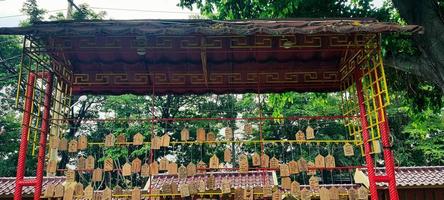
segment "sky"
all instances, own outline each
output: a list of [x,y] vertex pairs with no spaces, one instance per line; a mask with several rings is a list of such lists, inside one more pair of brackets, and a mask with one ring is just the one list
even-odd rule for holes
[[[95,10],[105,10],[107,13],[106,18],[111,19],[186,19],[193,15],[197,15],[199,12],[195,9],[191,11],[187,9],[182,9],[176,5],[180,0],[98,0],[73,0],[78,5],[84,3],[88,4]],[[20,11],[23,4],[24,0],[0,0],[0,27],[5,27],[18,26],[21,20],[26,19]],[[55,11],[60,11],[66,13],[67,4],[67,0],[37,0],[38,6],[48,11],[49,11],[48,16],[57,12]],[[375,7],[381,7],[384,0],[374,0]]]

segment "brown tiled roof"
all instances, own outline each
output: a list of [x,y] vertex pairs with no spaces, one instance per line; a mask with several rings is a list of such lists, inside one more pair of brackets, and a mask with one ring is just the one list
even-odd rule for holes
[[[15,186],[15,182],[16,178],[14,177],[0,177],[0,196],[9,196],[13,195]],[[43,187],[42,191],[44,191],[44,190],[48,184],[60,184],[64,182],[65,181],[65,177],[44,177],[43,180]],[[23,187],[23,191],[22,194],[26,195],[30,195],[34,193],[34,187],[26,186],[27,187]],[[34,177],[27,177],[24,179],[32,179],[36,177]]]
[[[399,187],[403,187],[434,186],[444,186],[444,166],[418,166],[414,167],[399,167],[395,168],[395,173],[397,185]],[[376,176],[385,175],[385,168],[376,168]],[[382,188],[388,185],[385,183],[376,183]],[[367,176],[367,170],[364,168],[362,170]]]

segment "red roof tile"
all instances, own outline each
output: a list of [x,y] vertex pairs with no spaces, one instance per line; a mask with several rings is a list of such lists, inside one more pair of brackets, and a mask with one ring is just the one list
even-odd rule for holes
[[[8,196],[13,195],[15,186],[15,182],[16,178],[14,177],[0,177],[0,196]],[[65,181],[65,177],[44,177],[43,180],[43,187],[42,191],[44,191],[44,190],[48,184],[60,184],[64,182]],[[23,191],[22,194],[29,195],[34,193],[34,187],[26,186],[27,187],[23,187]],[[34,177],[27,177],[24,179],[32,179],[36,177]]]
[[[414,167],[399,167],[395,168],[395,174],[396,178],[397,186],[403,187],[416,186],[444,186],[444,166],[418,166]],[[376,175],[380,176],[381,175],[385,175],[385,168],[376,168]],[[382,187],[387,186],[387,183],[377,183],[377,185]],[[364,168],[362,170],[367,176],[367,170]]]

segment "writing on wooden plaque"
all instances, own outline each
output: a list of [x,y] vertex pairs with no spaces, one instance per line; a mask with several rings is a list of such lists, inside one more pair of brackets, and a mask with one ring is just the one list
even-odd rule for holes
[[224,150],[224,162],[231,162],[232,158],[232,153],[231,149],[228,148]]
[[357,191],[358,197],[360,199],[368,199],[368,192],[367,188],[364,187],[364,186],[360,186],[362,187],[359,187]]
[[65,173],[66,178],[66,182],[75,182],[75,178],[76,176],[75,171],[71,169],[67,169]]
[[78,181],[74,187],[74,194],[78,196],[83,196],[83,184],[79,182]]
[[55,186],[54,193],[53,197],[59,198],[63,197],[64,193],[64,186],[61,184],[59,184]]
[[144,136],[140,133],[138,133],[134,135],[133,138],[133,145],[142,145],[144,140]]
[[74,195],[74,188],[70,187],[66,188],[65,189],[63,199],[64,200],[72,200]]
[[181,141],[188,141],[190,138],[189,130],[187,128],[183,128],[180,133],[181,139]]
[[187,168],[183,165],[181,165],[178,169],[178,176],[181,180],[182,179],[187,177]]
[[141,170],[141,165],[142,161],[138,158],[135,158],[131,163],[131,172],[134,173],[139,173]]
[[48,184],[46,187],[45,191],[44,192],[44,197],[48,198],[49,197],[53,197],[54,195],[55,188],[56,186],[52,184]]
[[179,192],[177,183],[173,182],[171,184],[171,191],[173,194],[177,194]]
[[210,142],[214,142],[216,139],[216,137],[214,133],[212,132],[208,132],[206,140]]
[[300,193],[301,191],[299,182],[295,181],[294,180],[291,184],[291,188],[290,191],[291,195],[293,195],[295,197],[299,197],[300,195]]
[[164,147],[169,147],[171,138],[168,133],[166,133],[162,136],[161,137],[161,146]]
[[307,162],[302,156],[298,161],[299,170],[300,172],[304,172],[308,170]]
[[286,164],[280,164],[279,168],[280,172],[280,176],[284,177],[288,177],[290,175],[289,166]]
[[309,185],[311,190],[318,190],[319,188],[319,178],[315,176],[311,176],[309,180]]
[[239,171],[240,173],[244,173],[248,172],[249,168],[248,159],[247,155],[243,154],[239,156]]
[[141,167],[141,177],[148,177],[150,174],[150,165],[148,163],[144,163]]
[[205,162],[201,161],[200,160],[197,164],[197,172],[201,173],[205,173],[206,171],[207,166]]
[[310,126],[309,125],[306,129],[306,138],[307,140],[314,139],[315,139],[314,129]]
[[238,200],[238,199],[240,200],[241,199],[243,200],[244,198],[244,194],[245,192],[243,188],[239,187],[235,189],[234,198],[234,199]]
[[305,136],[304,131],[303,133],[300,129],[295,135],[296,140],[301,141],[305,140]]
[[181,184],[179,187],[180,194],[182,198],[190,196],[189,185],[187,184]]
[[222,193],[227,194],[227,193],[231,193],[231,181],[225,177],[225,178],[222,179],[221,188]]
[[269,168],[269,162],[270,160],[268,155],[264,153],[264,154],[261,155],[261,167],[264,168]]
[[89,155],[86,160],[85,167],[86,170],[94,170],[95,166],[95,158],[91,155]]
[[162,186],[162,193],[165,194],[169,194],[173,193],[172,191],[171,184],[167,183],[164,183]]
[[174,162],[170,162],[167,167],[168,174],[173,175],[177,175],[178,169],[178,165]]
[[102,181],[102,177],[103,171],[101,168],[96,168],[95,170],[94,168],[92,179],[93,182],[98,182]]
[[220,168],[219,167],[219,161],[218,157],[214,154],[210,159],[209,166],[209,168],[214,169]]
[[153,161],[150,165],[150,175],[157,175],[159,172],[159,165],[157,161]]
[[338,188],[334,187],[331,187],[329,190],[329,198],[332,200],[339,200],[340,196],[339,197],[339,192]]
[[194,176],[196,173],[196,165],[194,163],[190,162],[187,166],[187,176]]
[[263,197],[271,197],[272,195],[273,190],[272,192],[272,186],[268,184],[266,184],[263,188]]
[[247,134],[252,134],[253,130],[252,125],[250,123],[246,123],[244,126],[244,133]]
[[307,169],[307,174],[312,176],[315,175],[316,175],[316,170],[315,163],[314,163],[311,161],[310,160],[307,164],[308,170]]
[[329,190],[327,188],[323,187],[321,187],[319,191],[320,200],[330,200]]
[[282,189],[286,190],[290,190],[291,188],[291,178],[289,177],[282,177],[281,179],[281,183]]
[[198,187],[199,183],[198,181],[194,181],[192,182],[188,185],[189,187],[189,189],[190,195],[194,195],[198,193]]
[[352,145],[348,143],[346,143],[346,145],[345,143],[343,147],[344,155],[347,156],[354,156],[354,150]]
[[270,160],[270,166],[269,164],[270,168],[274,169],[278,169],[279,167],[279,161],[276,157],[272,157]]
[[52,136],[51,134],[50,139],[50,145],[49,145],[51,149],[57,149],[59,146],[60,139],[56,136]]
[[198,128],[197,131],[196,136],[196,140],[199,142],[204,142],[206,140],[206,136],[205,129],[201,128]]
[[76,166],[78,170],[83,170],[85,169],[86,161],[84,157],[83,156],[79,156],[81,157],[78,157],[77,162],[77,166]]
[[280,191],[281,190],[277,190],[273,192],[272,196],[272,200],[281,200],[282,199],[282,195]]
[[58,150],[61,151],[67,151],[68,149],[68,140],[66,138],[62,138],[59,143]]
[[207,187],[209,190],[213,190],[215,189],[215,185],[216,181],[215,182],[215,177],[212,173],[209,177],[208,175],[207,182]]
[[226,127],[224,132],[225,134],[225,139],[228,140],[232,140],[233,138],[233,133],[232,128],[228,127]]
[[103,190],[102,195],[102,196],[101,200],[112,200],[112,190],[108,187],[107,187]]
[[159,167],[159,171],[166,171],[169,163],[168,159],[165,157],[164,157],[160,160]]
[[315,158],[315,167],[318,168],[325,168],[325,160],[324,156],[323,156],[320,154],[318,154]]
[[77,150],[77,140],[71,140],[68,144],[68,152],[71,153],[77,152],[78,148]]
[[129,164],[128,162],[124,164],[122,168],[122,175],[125,176],[130,176],[131,174],[131,164]]
[[81,135],[80,137],[79,135],[78,142],[77,146],[79,150],[83,150],[87,149],[87,144],[88,146],[87,139],[86,135]]
[[154,135],[151,139],[151,149],[158,150],[161,148],[162,144],[162,138],[158,136],[156,136]]
[[115,138],[114,134],[111,133],[107,135],[106,134],[105,139],[104,146],[107,147],[113,147],[115,143]]
[[252,158],[252,162],[253,166],[259,166],[261,165],[261,161],[260,156],[256,151],[254,154],[253,152]]
[[244,195],[243,199],[246,200],[253,200],[254,196],[254,189],[252,188],[247,187],[247,189],[246,187],[244,191]]
[[57,160],[50,160],[48,161],[47,172],[49,174],[55,174],[57,169]]
[[289,162],[288,165],[290,175],[297,174],[299,173],[299,167],[297,162],[293,160]]
[[326,156],[325,159],[325,167],[328,168],[335,168],[335,159],[333,155],[330,154]]
[[131,200],[140,200],[141,198],[141,192],[140,188],[136,187],[131,191]]
[[202,180],[199,180],[198,186],[198,190],[201,194],[202,193],[206,191],[206,185],[205,181],[201,179]]
[[94,195],[94,190],[92,186],[90,185],[89,185],[85,188],[84,193],[84,199],[92,200]]
[[117,144],[126,144],[127,142],[126,136],[124,134],[120,134],[118,135],[116,140]]
[[113,167],[114,167],[112,158],[106,158],[104,161],[104,171],[106,172],[113,171]]
[[358,195],[356,190],[357,189],[351,188],[348,190],[348,194],[349,200],[356,200],[358,199]]

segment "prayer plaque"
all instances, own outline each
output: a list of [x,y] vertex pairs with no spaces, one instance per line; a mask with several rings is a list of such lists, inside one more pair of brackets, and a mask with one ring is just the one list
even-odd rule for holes
[[319,178],[315,176],[311,176],[309,180],[310,189],[313,190],[318,190],[319,188]]
[[295,197],[299,197],[301,192],[300,186],[299,182],[295,181],[294,180],[291,184],[291,190],[290,188],[291,195],[293,195]]
[[63,200],[72,200],[74,195],[74,189],[71,187],[69,187],[65,189],[63,197]]
[[210,190],[215,190],[215,181],[216,183],[215,178],[215,177],[212,173],[209,177],[208,175],[207,182],[207,188]]
[[76,176],[75,171],[71,169],[67,169],[65,173],[66,178],[66,182],[75,182],[75,178]]
[[181,134],[181,141],[188,141],[190,137],[189,130],[187,128],[183,128],[181,131],[180,136]]
[[60,139],[56,136],[50,136],[50,148],[53,149],[57,149],[59,147]]
[[143,145],[144,137],[141,133],[138,133],[134,135],[133,138],[133,145],[139,146],[137,145]]
[[73,153],[77,152],[77,140],[71,140],[68,144],[68,151],[69,153]]
[[233,132],[231,128],[230,127],[226,127],[225,130],[225,139],[228,140],[232,140],[233,138]]
[[261,155],[261,167],[264,168],[269,168],[269,164],[270,160],[268,155],[264,153],[264,154]]
[[356,190],[354,188],[350,188],[348,191],[349,200],[356,200],[358,199],[358,195]]
[[57,160],[50,160],[48,161],[47,172],[49,174],[55,174],[57,170]]
[[144,163],[141,167],[141,175],[142,177],[146,177],[150,176],[150,165],[148,163]]
[[273,157],[272,157],[270,161],[270,166],[269,164],[270,168],[274,169],[278,169],[279,167],[279,160],[277,158]]
[[102,177],[103,171],[101,168],[96,168],[93,172],[92,181],[94,182],[98,182],[102,181]]
[[302,156],[298,161],[299,171],[302,172],[307,171],[308,169],[307,162]]
[[244,191],[244,198],[242,199],[247,200],[253,200],[254,196],[254,189],[252,188],[246,188]]
[[111,133],[107,135],[106,134],[105,139],[104,146],[107,147],[113,147],[115,143],[115,138],[114,134]]
[[243,154],[239,156],[239,171],[240,173],[244,173],[248,172],[249,169],[248,158],[245,154]]
[[159,172],[159,165],[157,161],[153,161],[150,165],[150,175],[157,175]]
[[207,166],[205,162],[201,161],[199,163],[198,161],[197,168],[197,172],[201,173],[205,173],[206,171]]
[[83,196],[83,184],[79,182],[77,183],[76,184],[74,188],[74,194],[77,196]]
[[201,179],[199,182],[198,186],[198,190],[201,194],[202,193],[206,191],[206,185],[205,181]]
[[162,138],[158,136],[153,136],[151,140],[151,149],[158,150],[160,149],[162,145],[161,146],[162,142]]
[[112,171],[113,171],[113,162],[112,158],[108,158],[104,160],[104,170],[105,172]]
[[229,180],[225,177],[226,178],[223,178],[221,185],[221,189],[222,193],[227,194],[231,193],[231,181]]
[[250,123],[246,123],[244,126],[244,133],[247,134],[252,134],[253,130],[252,125]]
[[165,133],[161,138],[161,146],[164,147],[169,147],[171,138],[168,134],[169,133]]
[[123,134],[119,134],[121,135],[118,135],[116,140],[117,144],[126,144],[127,142],[126,136]]
[[198,181],[194,181],[192,182],[188,185],[189,187],[189,189],[190,195],[194,195],[198,193],[198,187],[199,183]]
[[102,195],[102,199],[100,200],[112,200],[112,190],[108,187],[107,187],[103,190]]
[[206,138],[206,136],[205,129],[201,128],[198,128],[197,131],[196,136],[196,140],[199,142],[205,142]]
[[315,158],[315,167],[318,168],[325,168],[325,160],[324,156],[323,156],[320,154],[318,154]]
[[177,183],[173,182],[171,184],[171,192],[174,194],[178,194],[179,192]]
[[272,195],[272,200],[281,200],[282,199],[282,195],[280,191],[279,192],[279,188],[278,190],[274,191]]
[[90,185],[89,185],[85,188],[84,193],[84,199],[91,200],[93,199],[94,193],[93,187]]
[[330,200],[330,196],[329,191],[327,188],[323,187],[321,187],[319,191],[320,200]]
[[381,144],[379,140],[373,140],[372,143],[372,152],[376,154],[382,153],[381,152]]
[[284,177],[288,177],[290,175],[289,168],[287,164],[280,164],[279,168],[280,170],[280,176]]
[[289,170],[290,175],[297,174],[299,173],[299,167],[297,162],[293,160],[294,161],[290,161],[288,164]]
[[135,187],[131,192],[131,200],[141,200],[141,191],[139,187]]
[[360,186],[362,187],[358,188],[357,193],[358,199],[368,199],[368,192],[367,188],[363,187],[365,186]]
[[234,198],[236,200],[243,200],[244,198],[244,194],[245,192],[243,188],[240,187],[235,189]]
[[309,140],[311,139],[315,139],[314,129],[310,126],[308,126],[306,130],[306,139]]
[[334,187],[331,187],[329,190],[329,196],[331,200],[339,200],[340,196],[339,198],[339,192],[338,188]]
[[166,194],[170,194],[173,193],[171,188],[171,184],[164,183],[162,186],[162,193]]
[[301,191],[301,200],[311,200],[311,196],[310,191],[305,188],[304,187]]
[[210,159],[209,166],[209,168],[214,169],[220,168],[219,167],[219,161],[218,157],[214,154]]
[[87,141],[87,137],[85,135],[81,135],[80,137],[79,135],[78,142],[77,146],[79,150],[83,150],[87,149],[88,142]]
[[224,150],[224,162],[231,162],[232,158],[232,154],[231,149],[228,148]]
[[159,167],[159,171],[166,171],[168,166],[169,162],[166,158],[167,157],[163,157],[160,161]]
[[181,180],[182,179],[187,177],[187,168],[185,166],[181,165],[178,169],[178,176]]
[[54,195],[55,185],[51,184],[48,184],[46,187],[44,194],[44,197],[48,198],[49,197],[53,197]]
[[190,162],[187,166],[187,176],[194,176],[196,173],[196,165],[194,163]]
[[119,195],[123,194],[123,189],[118,185],[115,187],[114,188],[113,193],[117,195]]
[[190,196],[189,185],[187,184],[181,184],[179,187],[180,194],[182,198]]
[[354,156],[354,152],[353,145],[352,145],[348,143],[346,143],[346,145],[345,143],[343,147],[344,155],[347,156]]
[[216,137],[214,133],[213,132],[209,132],[207,135],[207,136],[206,140],[210,142],[214,142],[216,139]]
[[90,155],[91,156],[88,156],[86,160],[85,169],[90,171],[94,170],[95,166],[95,159],[94,157]]
[[252,160],[253,166],[257,166],[256,167],[261,165],[260,155],[259,154],[255,152],[252,157]]
[[122,168],[122,175],[125,176],[130,176],[131,174],[131,164],[127,163],[125,163]]
[[142,161],[138,158],[136,158],[132,161],[131,166],[131,172],[134,173],[139,173],[141,170],[141,165]]
[[59,143],[58,150],[61,151],[67,151],[68,147],[68,142],[66,138],[62,138]]
[[54,193],[53,197],[58,198],[59,198],[63,197],[64,193],[64,186],[61,184],[59,184],[55,186]]
[[333,155],[330,154],[325,157],[325,162],[326,168],[335,168],[335,159]]
[[268,184],[266,184],[263,188],[263,197],[271,197],[272,195],[272,187]]
[[291,188],[291,178],[289,177],[282,177],[281,179],[282,189],[286,190],[290,190]]
[[84,157],[82,156],[80,156],[77,161],[77,166],[76,166],[78,170],[83,170],[85,169],[86,161]]
[[305,140],[305,136],[304,131],[303,133],[300,129],[295,135],[296,140],[300,141],[304,141]]
[[167,167],[168,174],[173,175],[177,175],[178,169],[178,165],[174,162],[170,162]]
[[315,164],[311,161],[310,160],[307,164],[308,168],[307,174],[310,175],[316,175],[316,173]]

